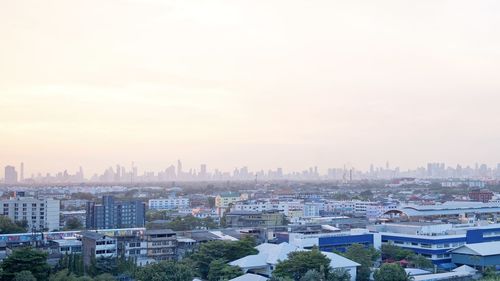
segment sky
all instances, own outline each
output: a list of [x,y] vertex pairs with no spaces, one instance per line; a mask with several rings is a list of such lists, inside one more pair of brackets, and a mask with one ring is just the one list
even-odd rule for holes
[[127,164],[133,161],[144,170],[161,170],[181,158],[185,167],[196,167],[201,163],[227,170],[243,166],[253,169],[283,168],[287,170],[299,170],[316,165],[322,168],[342,167],[345,163],[364,170],[372,163],[412,168],[433,161],[469,164],[477,162],[496,165],[500,160],[500,1],[492,0],[382,0],[378,1],[294,0],[76,0],[17,0],[0,2],[0,166],[24,162],[26,174],[37,172],[74,171],[81,165],[89,172],[97,172],[117,163]]

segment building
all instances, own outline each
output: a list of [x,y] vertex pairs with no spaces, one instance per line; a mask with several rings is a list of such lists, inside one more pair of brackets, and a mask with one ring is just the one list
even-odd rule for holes
[[175,260],[177,257],[177,237],[175,232],[169,229],[158,229],[154,230],[147,230],[145,234],[145,238],[147,243],[147,257],[157,260]]
[[492,192],[488,190],[483,190],[477,189],[470,192],[469,191],[469,196],[470,200],[480,202],[486,203],[490,201],[493,197],[494,196],[493,192]]
[[72,254],[81,254],[82,252],[82,241],[75,239],[56,239],[58,240],[53,240],[49,241],[49,247],[52,251],[52,253],[56,253],[61,255]]
[[85,231],[81,233],[82,251],[84,266],[90,266],[93,260],[96,260],[100,258],[117,258],[117,241],[115,238],[109,237],[105,235],[94,232]]
[[465,265],[477,267],[484,269],[489,266],[495,266],[500,265],[500,241],[490,242],[470,244],[466,244],[454,249],[450,250],[452,262],[458,265]]
[[6,166],[5,169],[5,178],[4,180],[5,184],[16,184],[18,181],[18,174],[14,166]]
[[[250,255],[228,263],[233,266],[238,266],[242,269],[244,273],[249,273],[269,277],[273,274],[272,273],[279,261],[287,260],[289,253],[299,251],[308,251],[308,250],[297,247],[284,242],[280,244],[274,244],[264,243],[255,247],[259,253],[255,255]],[[321,252],[329,258],[331,262],[330,265],[333,270],[342,269],[347,271],[350,275],[352,281],[356,280],[356,268],[361,265],[357,263],[341,256],[330,252]]]
[[306,217],[319,217],[320,215],[320,211],[323,210],[324,206],[324,204],[322,203],[317,203],[307,202],[309,203],[305,203],[303,209],[303,216]]
[[227,227],[266,227],[279,226],[284,224],[285,220],[285,215],[277,211],[266,211],[262,212],[246,211],[234,211],[226,214],[225,218]]
[[142,236],[131,234],[133,235],[116,237],[117,239],[117,244],[118,256],[124,257],[128,259],[131,258],[137,261],[138,264],[141,264],[143,260],[147,260],[147,243]]
[[0,214],[8,217],[14,221],[25,221],[29,228],[29,230],[41,231],[50,230],[48,231],[58,230],[60,226],[60,217],[59,213],[60,209],[60,202],[61,201],[49,198],[39,198],[19,196],[4,200],[0,200],[0,204],[3,208],[0,208]]
[[484,188],[485,186],[485,182],[480,180],[474,180],[470,179],[462,180],[457,180],[451,179],[453,180],[448,180],[441,183],[441,186],[444,187],[464,187],[464,186],[472,188]]
[[113,196],[103,196],[102,200],[102,204],[97,204],[94,202],[87,202],[86,215],[86,229],[101,229],[124,228],[145,227],[145,204],[142,202],[137,200],[127,201],[115,201]]
[[148,203],[149,209],[154,210],[165,210],[180,209],[187,208],[190,206],[190,202],[189,198],[171,196],[171,197],[166,198],[154,199],[150,199]]
[[241,200],[242,200],[240,193],[232,192],[226,192],[224,193],[218,194],[215,199],[215,207],[220,208],[226,208],[235,203]]

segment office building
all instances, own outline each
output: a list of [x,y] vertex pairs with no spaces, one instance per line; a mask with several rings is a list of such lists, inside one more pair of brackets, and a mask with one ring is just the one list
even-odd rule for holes
[[114,197],[110,196],[103,196],[102,200],[102,204],[97,204],[94,202],[88,202],[86,210],[86,229],[103,229],[122,228],[145,227],[145,204],[142,202],[137,200],[127,201],[115,201]]
[[36,199],[38,198],[18,196],[8,199],[0,200],[0,204],[3,208],[0,208],[0,214],[8,217],[14,221],[26,222],[30,231],[39,231],[50,230],[48,231],[58,230],[60,226],[60,201],[54,199],[46,198]]

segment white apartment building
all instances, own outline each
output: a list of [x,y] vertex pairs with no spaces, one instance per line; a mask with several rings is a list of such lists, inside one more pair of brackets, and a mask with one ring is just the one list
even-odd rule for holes
[[43,198],[39,199],[31,197],[15,197],[10,199],[0,200],[0,214],[8,217],[14,221],[26,221],[29,227],[29,230],[36,230],[38,231],[47,230],[51,231],[60,229],[60,202],[61,201],[49,198]]
[[303,210],[304,206],[303,201],[287,201],[265,200],[247,200],[245,201],[241,201],[234,203],[231,209],[233,211],[253,211],[260,212],[272,210],[277,210],[284,214],[284,215],[289,216],[289,212],[292,211]]
[[325,203],[325,210],[328,212],[332,212],[337,213],[343,215],[348,215],[367,216],[367,210],[372,206],[376,206],[380,204],[376,202],[353,200],[351,201],[329,201]]
[[324,204],[322,203],[306,203],[304,204],[303,213],[304,217],[319,217],[320,215],[320,211],[323,210],[324,210]]
[[162,210],[183,209],[187,208],[190,206],[190,202],[189,198],[181,197],[167,197],[169,198],[150,199],[148,203],[149,209],[154,210]]

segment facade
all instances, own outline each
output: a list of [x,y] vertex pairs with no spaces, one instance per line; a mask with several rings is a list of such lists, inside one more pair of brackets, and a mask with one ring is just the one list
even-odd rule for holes
[[145,227],[145,204],[142,202],[137,200],[127,201],[115,201],[112,196],[103,196],[102,200],[102,204],[97,204],[94,202],[88,202],[86,210],[86,229],[103,229],[122,228]]
[[82,241],[75,239],[59,239],[57,240],[53,240],[49,242],[49,247],[56,253],[64,255],[67,254],[81,254],[82,252]]
[[500,242],[486,242],[484,243],[467,244],[457,248],[450,251],[452,258],[452,262],[458,265],[466,265],[470,266],[479,267],[483,269],[489,266],[495,266],[500,265]]
[[117,237],[117,245],[118,255],[127,258],[132,258],[138,261],[147,258],[147,242],[140,236],[123,236],[121,237]]
[[160,229],[156,230],[147,230],[145,234],[145,238],[147,243],[147,257],[157,260],[173,260],[177,258],[177,237],[175,232],[169,229]]
[[150,199],[148,203],[149,209],[154,210],[165,210],[180,209],[187,208],[190,206],[190,202],[189,198],[179,197],[168,197],[170,198]]
[[60,210],[60,201],[48,198],[39,199],[31,197],[16,197],[6,200],[0,200],[0,214],[8,217],[14,221],[26,221],[30,230],[41,231],[49,230],[50,231],[59,229],[60,225],[60,218],[59,214]]
[[227,213],[225,218],[226,220],[226,226],[231,227],[266,227],[279,226],[284,224],[284,215],[278,211],[266,211],[262,212],[246,211],[240,211],[236,212]]
[[105,235],[94,232],[85,231],[81,233],[82,251],[84,266],[91,266],[92,260],[96,260],[100,258],[117,258],[117,241],[115,238],[109,237]]
[[322,203],[305,203],[303,209],[303,216],[306,217],[319,217],[320,215],[320,211],[322,211],[324,207],[324,204]]
[[480,202],[486,203],[490,201],[493,197],[494,196],[493,192],[486,190],[482,190],[479,189],[469,192],[469,196],[470,200]]
[[215,206],[218,208],[226,208],[230,206],[230,204],[233,204],[241,200],[241,196],[239,193],[231,192],[225,192],[227,193],[222,193],[216,196],[215,201]]

